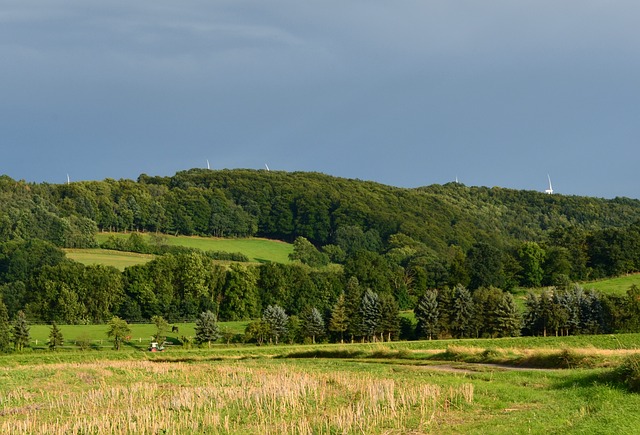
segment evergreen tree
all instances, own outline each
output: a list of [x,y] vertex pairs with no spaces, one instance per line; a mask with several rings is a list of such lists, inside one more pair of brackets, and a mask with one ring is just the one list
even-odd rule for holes
[[460,338],[467,338],[473,336],[474,326],[474,319],[476,311],[471,294],[465,287],[459,285],[454,289],[453,309],[451,317],[451,331],[454,336]]
[[439,322],[440,312],[437,299],[439,293],[435,290],[427,290],[423,296],[420,299],[414,311],[417,320],[416,333],[417,337],[428,337],[429,340],[436,338],[439,331]]
[[131,333],[129,326],[126,321],[116,316],[114,316],[108,323],[109,328],[107,332],[107,337],[113,338],[114,344],[114,349],[119,350],[122,344]]
[[378,294],[369,289],[367,289],[363,294],[360,306],[360,312],[362,320],[362,332],[369,340],[373,340],[379,330],[381,317],[380,302]]
[[15,350],[20,351],[29,346],[30,336],[30,329],[24,312],[22,310],[18,311],[16,319],[12,330],[13,334],[12,341],[13,341]]
[[359,281],[356,277],[352,276],[348,280],[345,291],[345,306],[348,319],[349,319],[347,332],[351,335],[351,342],[354,342],[354,337],[363,336],[362,324],[363,324],[360,306],[364,292],[363,288],[360,286]]
[[453,336],[452,326],[455,315],[454,298],[455,292],[455,288],[444,287],[444,288],[437,290],[437,300],[439,315],[437,325],[437,334],[441,337]]
[[55,351],[59,347],[63,346],[64,342],[63,336],[57,324],[53,321],[52,326],[50,331],[48,343],[49,343],[49,350]]
[[312,343],[316,344],[316,337],[324,336],[325,330],[325,323],[320,312],[314,307],[303,314],[303,330],[306,336],[312,338]]
[[387,341],[391,341],[392,336],[397,336],[400,330],[399,309],[398,304],[392,296],[388,294],[383,294],[380,298],[380,306],[381,316],[379,329],[382,334],[387,336]]
[[263,312],[262,320],[269,326],[270,337],[278,344],[279,338],[286,335],[288,323],[288,317],[283,308],[277,305],[269,305]]
[[498,336],[507,337],[514,337],[520,335],[522,324],[521,316],[512,294],[505,291],[495,313],[498,329]]
[[221,335],[214,312],[206,311],[201,313],[195,323],[195,341],[199,344],[207,343],[209,348],[212,343],[219,339]]
[[603,322],[604,316],[602,304],[599,295],[594,290],[585,291],[585,296],[581,302],[581,328],[583,333],[588,334],[598,334],[603,332],[604,326]]
[[339,297],[331,312],[331,316],[328,329],[330,331],[340,335],[340,342],[343,343],[344,341],[344,332],[347,331],[349,323],[349,319],[347,315],[345,300],[345,295],[343,291]]
[[476,337],[495,337],[499,335],[500,329],[496,316],[496,310],[502,300],[503,295],[503,291],[495,287],[483,288],[475,290],[472,297],[475,314],[474,319],[474,325],[476,332]]
[[0,296],[0,352],[7,352],[10,350],[11,338],[11,327],[8,315],[7,309]]

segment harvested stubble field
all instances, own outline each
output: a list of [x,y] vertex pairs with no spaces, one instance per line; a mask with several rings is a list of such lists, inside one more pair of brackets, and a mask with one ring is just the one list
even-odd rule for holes
[[447,421],[450,415],[458,414],[473,402],[474,386],[467,382],[445,385],[425,381],[424,376],[401,377],[387,373],[368,373],[334,365],[336,369],[297,362],[255,360],[207,362],[99,361],[83,363],[64,363],[0,369],[3,393],[0,399],[0,434],[136,433],[140,434],[177,433],[360,433],[403,432],[410,429],[420,432],[428,431]]
[[[0,434],[111,434],[282,433],[299,434],[322,433],[470,433],[483,434],[554,433],[636,433],[640,423],[640,394],[631,393],[615,374],[615,369],[629,354],[637,354],[637,349],[576,348],[571,346],[563,349],[510,347],[519,341],[505,341],[505,346],[477,347],[481,340],[471,340],[464,346],[449,344],[444,348],[410,348],[410,343],[360,345],[274,346],[186,350],[174,349],[158,355],[139,351],[37,352],[0,356]],[[543,369],[539,367],[570,367],[563,369]],[[523,368],[521,364],[534,365],[536,369]]]

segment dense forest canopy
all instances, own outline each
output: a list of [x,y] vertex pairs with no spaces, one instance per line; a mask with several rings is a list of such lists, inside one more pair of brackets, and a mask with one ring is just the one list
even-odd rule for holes
[[[10,316],[24,309],[32,319],[65,323],[105,322],[114,313],[130,320],[147,320],[158,314],[171,319],[195,319],[199,313],[210,310],[226,320],[256,318],[268,307],[282,307],[288,315],[322,314],[328,322],[332,308],[342,296],[347,312],[356,317],[363,297],[368,303],[403,309],[415,308],[429,289],[437,289],[423,305],[455,299],[446,292],[461,287],[460,302],[475,297],[481,305],[484,295],[508,308],[512,302],[500,293],[517,287],[553,286],[569,290],[572,281],[640,271],[640,201],[626,198],[606,199],[557,195],[499,188],[470,187],[455,183],[409,189],[312,173],[250,170],[212,170],[193,169],[168,177],[140,176],[137,181],[112,179],[64,184],[28,183],[0,176],[0,290]],[[294,242],[293,264],[235,264],[224,268],[216,260],[247,261],[240,255],[225,255],[144,245],[135,235],[140,232],[229,237],[258,236]],[[149,264],[127,268],[123,273],[103,266],[83,266],[66,259],[60,248],[97,247],[95,234],[99,231],[122,231],[134,234],[127,243],[108,242],[104,248],[153,252],[160,255]]]

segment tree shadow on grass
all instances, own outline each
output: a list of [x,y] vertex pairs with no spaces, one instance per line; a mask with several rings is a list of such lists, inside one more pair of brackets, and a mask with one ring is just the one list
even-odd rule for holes
[[574,372],[568,377],[557,381],[552,384],[551,389],[561,390],[574,388],[587,389],[597,386],[604,386],[618,390],[627,392],[631,392],[620,370],[616,369],[607,369],[609,370],[585,373],[578,373]]

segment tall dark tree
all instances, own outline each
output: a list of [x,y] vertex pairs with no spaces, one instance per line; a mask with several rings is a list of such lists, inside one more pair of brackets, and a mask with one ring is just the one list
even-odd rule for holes
[[474,291],[472,298],[475,312],[474,320],[474,324],[476,331],[476,337],[496,337],[500,335],[500,327],[496,316],[497,309],[503,298],[503,290],[494,287],[484,288],[484,287]]
[[249,319],[259,317],[261,311],[260,307],[261,303],[259,296],[257,285],[257,275],[255,269],[237,264],[232,264],[227,272],[227,275],[223,291],[223,296],[220,311],[221,318],[228,321]]
[[358,337],[363,335],[362,324],[363,324],[360,306],[364,292],[364,290],[356,277],[351,277],[348,281],[345,290],[345,307],[349,321],[348,322],[348,333],[350,334],[352,343],[354,341],[354,337]]
[[518,251],[518,258],[521,268],[521,283],[526,287],[538,287],[541,285],[544,275],[543,267],[545,259],[545,251],[535,242],[525,242],[520,247]]
[[505,278],[503,266],[502,252],[496,247],[490,244],[482,242],[483,243],[477,243],[471,248],[467,254],[467,266],[470,277],[470,288],[474,290],[481,287],[495,287],[502,288],[505,283]]
[[360,312],[362,320],[362,332],[370,341],[374,340],[376,335],[379,331],[381,316],[381,311],[380,302],[378,294],[369,289],[367,289],[363,294],[360,306]]
[[380,295],[380,306],[381,316],[379,330],[383,339],[386,336],[387,341],[391,341],[393,337],[397,337],[400,331],[399,309],[398,304],[393,296],[386,294]]
[[414,311],[417,321],[416,332],[418,337],[426,337],[430,340],[437,337],[439,330],[439,322],[440,312],[437,299],[437,291],[432,289],[427,291],[420,299]]
[[522,325],[522,321],[520,312],[511,293],[504,292],[501,300],[496,310],[495,316],[498,329],[497,335],[503,337],[515,337],[520,335]]
[[450,320],[451,320],[451,331],[454,336],[460,338],[465,338],[472,337],[475,329],[474,320],[477,310],[473,299],[470,292],[464,287],[459,285],[454,289],[453,300],[453,307]]

